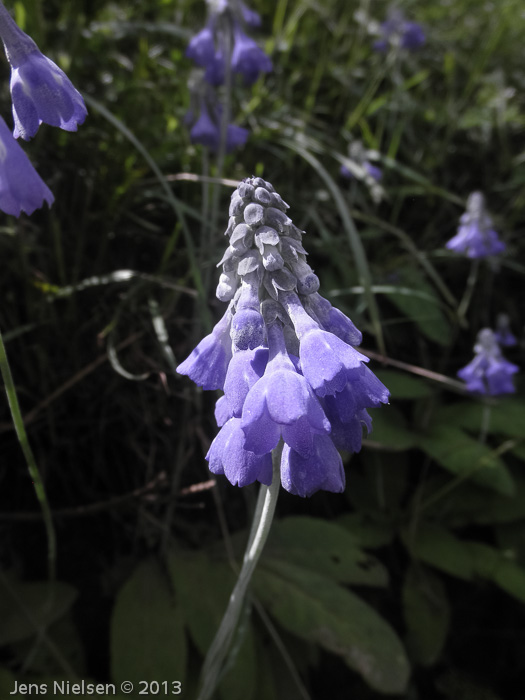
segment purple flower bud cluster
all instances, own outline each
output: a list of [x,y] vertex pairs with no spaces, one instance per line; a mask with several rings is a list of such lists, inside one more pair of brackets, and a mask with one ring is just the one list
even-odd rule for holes
[[425,33],[421,25],[415,22],[406,20],[404,14],[398,9],[390,9],[387,20],[380,25],[380,30],[381,38],[375,41],[373,45],[374,50],[380,52],[385,52],[392,48],[398,47],[410,51],[416,50],[425,44],[426,38]]
[[53,195],[43,182],[14,138],[31,139],[37,132],[40,124],[44,123],[70,131],[77,131],[77,125],[83,122],[87,113],[82,97],[59,67],[40,52],[34,41],[18,27],[0,1],[0,35],[11,70],[10,85],[14,123],[14,131],[12,135],[0,116],[0,208],[8,214],[19,216],[22,210],[29,215],[46,201],[50,206],[54,200]]
[[458,371],[457,375],[466,382],[466,388],[472,392],[491,395],[514,393],[513,374],[519,371],[518,367],[503,358],[495,333],[490,328],[484,328],[478,334],[474,348],[475,358],[467,365]]
[[321,489],[336,492],[344,490],[345,476],[339,449],[356,452],[361,448],[363,426],[369,432],[373,426],[367,409],[388,402],[389,392],[366,365],[369,359],[355,349],[363,337],[352,321],[318,293],[319,280],[308,264],[302,242],[303,234],[286,214],[288,207],[270,183],[254,176],[241,182],[231,198],[227,231],[229,245],[219,264],[222,268],[216,294],[229,307],[210,335],[203,339],[177,370],[205,389],[223,389],[224,395],[217,401],[215,414],[220,430],[207,455],[211,471],[216,474],[223,474],[235,485],[243,486],[256,481],[269,485],[272,478],[272,452],[282,440],[281,481],[284,488],[295,495],[308,496]]
[[191,39],[185,55],[205,70],[205,79],[214,86],[223,84],[225,76],[225,61],[230,62],[232,72],[242,75],[246,84],[251,84],[257,80],[259,73],[272,71],[271,60],[256,43],[245,33],[243,26],[259,27],[261,23],[260,15],[238,0],[224,0],[220,2],[209,2],[209,13],[206,26]]
[[[209,10],[206,26],[192,38],[186,51],[186,56],[192,59],[202,70],[201,80],[193,78],[190,82],[191,105],[185,119],[187,125],[191,126],[190,137],[192,142],[201,144],[213,151],[218,151],[220,145],[222,112],[213,89],[225,83],[227,65],[233,74],[239,74],[243,76],[245,84],[250,85],[256,81],[260,73],[272,71],[272,62],[256,43],[244,32],[244,27],[259,27],[261,23],[260,15],[238,0],[208,0]],[[227,124],[225,150],[230,151],[245,144],[249,131],[233,124]]]
[[468,196],[466,212],[460,218],[460,224],[457,234],[446,243],[447,248],[456,252],[465,254],[470,258],[481,258],[498,254],[504,251],[506,247],[505,243],[500,240],[497,233],[493,228],[493,223],[486,211],[484,197],[481,192],[473,192]]

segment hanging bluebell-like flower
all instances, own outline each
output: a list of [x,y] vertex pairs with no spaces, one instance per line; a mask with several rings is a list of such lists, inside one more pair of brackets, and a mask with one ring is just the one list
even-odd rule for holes
[[50,207],[54,200],[54,196],[35,170],[29,159],[11,133],[4,120],[0,116],[0,209],[6,213],[18,217],[22,211],[29,215],[42,206],[45,200]]
[[374,50],[380,52],[385,52],[392,48],[398,47],[410,51],[420,48],[426,41],[426,36],[422,26],[415,22],[407,20],[402,12],[398,9],[393,8],[388,13],[387,20],[380,24],[380,32],[381,38],[375,41],[373,45]]
[[467,365],[458,371],[457,375],[466,382],[466,388],[472,392],[491,395],[514,393],[513,375],[519,371],[519,367],[505,359],[502,354],[494,332],[488,328],[483,328],[478,334],[474,348],[475,358]]
[[486,211],[484,197],[481,192],[473,192],[468,196],[466,212],[460,218],[460,223],[457,234],[446,243],[446,248],[465,255],[470,258],[481,258],[498,254],[504,251],[506,247],[505,243],[501,241],[497,233],[493,228],[492,220]]
[[308,264],[302,242],[303,234],[287,215],[288,206],[270,184],[261,178],[253,177],[242,181],[231,197],[229,223],[226,232],[230,242],[221,261],[222,271],[217,289],[217,298],[229,304],[225,317],[177,369],[205,388],[222,388],[225,394],[217,402],[215,414],[220,430],[207,455],[211,472],[227,476],[231,483],[242,486],[257,481],[268,485],[272,479],[271,454],[281,441],[283,445],[280,466],[282,486],[289,492],[306,497],[318,490],[343,491],[345,476],[339,449],[357,452],[361,447],[363,428],[368,432],[373,427],[367,409],[388,402],[389,391],[367,367],[368,358],[354,348],[361,342],[361,334],[351,321],[318,293],[319,280]]
[[87,114],[86,108],[82,97],[62,70],[52,61],[41,53],[34,41],[18,27],[0,1],[0,34],[11,69],[11,79],[10,84],[14,122],[14,136],[28,140],[36,134],[40,125],[44,123],[70,131],[76,131],[78,124],[82,124]]

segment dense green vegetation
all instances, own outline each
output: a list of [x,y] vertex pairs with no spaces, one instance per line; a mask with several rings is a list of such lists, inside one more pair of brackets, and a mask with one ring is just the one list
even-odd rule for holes
[[[223,170],[191,141],[183,120],[189,104],[187,42],[205,21],[204,1],[186,0],[67,2],[13,2],[18,22],[84,93],[90,116],[75,135],[44,126],[24,149],[55,194],[56,204],[29,217],[0,217],[1,328],[28,435],[52,512],[57,544],[57,581],[49,599],[47,539],[40,508],[5,400],[0,421],[1,466],[0,697],[7,697],[18,683],[84,679],[99,682],[182,681],[183,698],[194,698],[200,665],[221,618],[241,560],[257,489],[232,487],[222,476],[213,483],[204,456],[216,432],[212,392],[203,393],[174,369],[223,312],[214,294],[230,195],[237,181],[254,173],[268,179],[290,205],[325,295],[364,331],[363,349],[373,353],[372,368],[391,390],[391,405],[373,411],[374,429],[358,455],[346,456],[347,490],[341,495],[319,492],[308,500],[281,493],[272,534],[254,581],[252,605],[241,626],[238,654],[217,695],[224,700],[378,699],[387,694],[411,700],[522,700],[524,683],[525,573],[525,383],[519,374],[513,397],[470,397],[455,373],[470,361],[477,332],[506,312],[521,343],[504,354],[523,369],[525,189],[524,15],[521,0],[405,2],[404,13],[424,25],[428,41],[419,51],[393,56],[374,52],[366,18],[383,21],[387,7],[383,2],[332,0],[253,0],[264,21],[256,35],[271,56],[275,70],[250,87],[234,84],[232,115],[251,132],[247,145],[226,157]],[[473,261],[445,249],[472,190],[482,190],[506,251],[497,261]],[[383,174],[381,201],[375,201],[365,184],[338,175],[352,138],[377,151]],[[8,68],[4,63],[0,96],[3,117],[9,118]],[[362,247],[365,265],[355,262]]]

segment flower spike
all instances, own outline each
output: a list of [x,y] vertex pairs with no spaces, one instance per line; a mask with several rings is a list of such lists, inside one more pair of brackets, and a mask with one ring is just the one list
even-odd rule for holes
[[215,414],[220,430],[207,455],[211,471],[226,476],[232,484],[241,486],[257,481],[268,485],[271,478],[271,454],[281,444],[280,471],[282,486],[291,493],[305,497],[319,490],[338,492],[344,490],[345,476],[339,449],[357,452],[361,447],[363,428],[370,432],[373,423],[366,409],[388,402],[389,392],[366,365],[369,359],[354,348],[361,342],[361,334],[351,321],[319,294],[319,280],[307,262],[301,232],[287,214],[288,206],[270,184],[261,178],[253,177],[242,181],[231,197],[227,230],[229,245],[220,263],[222,270],[216,296],[229,304],[230,320],[223,319],[209,336],[202,341],[178,370],[206,388],[223,388],[225,394],[217,402]]

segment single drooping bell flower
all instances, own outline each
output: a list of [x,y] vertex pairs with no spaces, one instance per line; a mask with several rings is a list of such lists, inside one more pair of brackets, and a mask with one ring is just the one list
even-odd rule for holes
[[380,52],[386,52],[390,48],[396,48],[396,47],[410,51],[420,48],[425,43],[426,39],[425,33],[421,25],[415,22],[406,20],[404,14],[398,9],[391,9],[388,14],[387,20],[380,25],[380,30],[381,38],[375,41],[373,45],[374,50]]
[[29,159],[11,133],[4,120],[0,116],[0,209],[8,214],[18,217],[22,211],[29,215],[42,206],[45,200],[50,207],[54,200],[53,194],[42,180],[32,165]]
[[467,365],[458,371],[457,375],[466,382],[466,387],[469,391],[483,394],[496,395],[514,393],[513,374],[519,371],[518,367],[505,359],[502,354],[494,332],[488,328],[484,328],[478,334],[474,348],[475,358]]
[[82,97],[62,70],[52,61],[41,53],[34,41],[18,27],[0,1],[0,34],[11,69],[11,79],[10,84],[14,122],[14,136],[28,140],[36,134],[40,125],[44,123],[70,131],[76,131],[78,124],[82,124],[87,114],[86,108]]
[[504,313],[497,314],[496,323],[496,328],[495,337],[500,346],[507,347],[511,347],[517,345],[517,339],[511,331],[510,326],[510,320],[508,315]]
[[282,443],[280,467],[282,486],[291,493],[307,497],[319,490],[338,492],[344,490],[345,476],[339,449],[356,452],[361,448],[363,430],[371,431],[372,422],[367,410],[388,402],[389,392],[366,365],[369,359],[354,348],[361,342],[361,334],[351,321],[319,294],[319,280],[308,264],[302,242],[303,234],[287,215],[288,206],[270,184],[261,178],[253,177],[242,181],[231,197],[227,234],[229,243],[220,265],[222,269],[216,293],[219,300],[230,303],[226,314],[177,370],[205,388],[220,388],[225,394],[217,401],[215,414],[220,430],[207,455],[211,472],[227,476],[232,484],[242,486],[257,481],[268,485],[272,479],[271,453]]
[[481,192],[473,192],[468,196],[466,212],[460,218],[460,224],[457,234],[446,243],[446,248],[465,255],[470,258],[481,258],[498,254],[504,251],[506,247],[504,242],[500,240],[497,233],[493,228],[492,220],[486,211],[484,197]]

